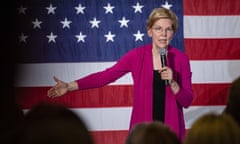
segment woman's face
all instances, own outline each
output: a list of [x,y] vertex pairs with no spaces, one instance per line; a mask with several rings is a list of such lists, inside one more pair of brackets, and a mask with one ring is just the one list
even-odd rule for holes
[[152,28],[148,29],[148,34],[151,38],[152,36],[153,47],[156,48],[167,48],[167,47],[169,44],[174,34],[174,32],[172,28],[172,21],[169,19],[163,18],[158,20],[153,24]]

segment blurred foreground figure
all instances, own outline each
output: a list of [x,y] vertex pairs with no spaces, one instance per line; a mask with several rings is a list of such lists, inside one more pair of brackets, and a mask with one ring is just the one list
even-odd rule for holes
[[74,113],[70,110],[63,106],[59,104],[40,103],[32,108],[26,115],[25,119],[25,123],[22,130],[20,130],[20,134],[18,136],[17,143],[26,144],[93,144],[92,138],[84,122]]
[[223,113],[231,115],[236,121],[240,126],[240,77],[239,77],[237,78],[233,81],[231,86],[229,90],[227,104],[225,109]]
[[140,123],[136,125],[135,126],[130,132],[126,140],[126,143],[124,144],[181,144],[181,143],[177,136],[170,128],[159,121],[152,121],[154,122],[146,123]]
[[184,144],[240,144],[240,130],[238,124],[228,115],[222,115],[213,113],[209,113],[204,115],[195,121],[187,134],[185,138]]

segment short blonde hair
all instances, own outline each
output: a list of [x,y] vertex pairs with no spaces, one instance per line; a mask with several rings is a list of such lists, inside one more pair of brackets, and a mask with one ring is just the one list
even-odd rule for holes
[[239,127],[234,119],[228,115],[222,114],[211,113],[207,113],[202,116],[195,121],[185,137],[184,144],[239,144],[240,142],[240,131]]
[[161,7],[159,8],[157,8],[153,9],[149,16],[147,20],[147,29],[148,29],[152,28],[153,24],[158,20],[163,18],[166,19],[170,19],[172,22],[172,26],[174,33],[177,31],[178,25],[178,19],[175,13],[172,11],[168,9]]

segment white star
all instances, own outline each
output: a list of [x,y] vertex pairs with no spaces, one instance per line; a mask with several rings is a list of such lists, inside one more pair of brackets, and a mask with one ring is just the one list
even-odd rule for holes
[[52,31],[50,34],[50,35],[45,36],[49,39],[48,42],[49,44],[51,41],[55,43],[56,42],[55,39],[57,36],[58,35],[54,35]]
[[27,8],[26,8],[21,5],[18,9],[18,13],[20,14],[24,14],[25,16],[26,12]]
[[91,24],[91,28],[95,28],[93,27],[99,28],[99,23],[102,21],[97,20],[95,16],[93,19],[94,20],[89,21],[92,25]]
[[165,4],[162,4],[161,6],[167,9],[170,9],[172,6],[172,4],[168,4],[168,1],[165,1]]
[[137,4],[133,6],[131,6],[135,9],[134,13],[140,12],[141,13],[142,13],[142,9],[144,6],[139,4],[139,2],[137,2]]
[[118,20],[119,23],[121,24],[120,27],[125,27],[123,26],[128,27],[128,24],[127,23],[131,20],[128,20],[124,17],[122,17],[122,20]]
[[85,39],[86,35],[83,35],[81,31],[79,35],[75,35],[76,38],[78,39],[77,42],[81,42],[79,41],[85,42],[84,37]]
[[19,42],[23,42],[26,43],[26,39],[29,37],[26,35],[23,34],[25,33],[21,33],[21,35],[19,37]]
[[39,21],[36,17],[35,21],[31,22],[33,23],[33,27],[34,29],[39,28],[40,29],[41,28],[40,23],[41,25],[42,21]]
[[77,14],[82,13],[80,14],[84,14],[84,9],[87,7],[85,7],[80,4],[76,7],[74,8],[77,10]]
[[108,13],[113,13],[113,11],[112,10],[116,7],[112,6],[111,5],[109,2],[108,5],[103,7],[106,11],[105,10],[106,15]]
[[52,14],[50,13],[55,14],[55,11],[57,7],[53,7],[51,3],[50,6],[45,8],[48,10],[48,14]]
[[135,41],[139,41],[137,40],[143,41],[143,39],[144,33],[140,33],[140,30],[138,30],[136,34],[132,34],[135,36]]
[[115,34],[111,34],[111,31],[109,31],[108,34],[104,35],[105,38],[106,36],[106,42],[110,41],[114,42],[114,39],[113,39],[116,35]]
[[72,23],[72,21],[67,20],[66,16],[64,20],[65,21],[61,21],[59,22],[63,24],[63,27],[61,28],[66,28],[64,27],[70,28],[70,23]]

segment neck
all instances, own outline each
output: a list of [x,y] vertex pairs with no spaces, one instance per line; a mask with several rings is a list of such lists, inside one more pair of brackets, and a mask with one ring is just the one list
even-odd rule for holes
[[160,50],[161,48],[154,46],[153,45],[152,50],[153,55],[159,55]]

